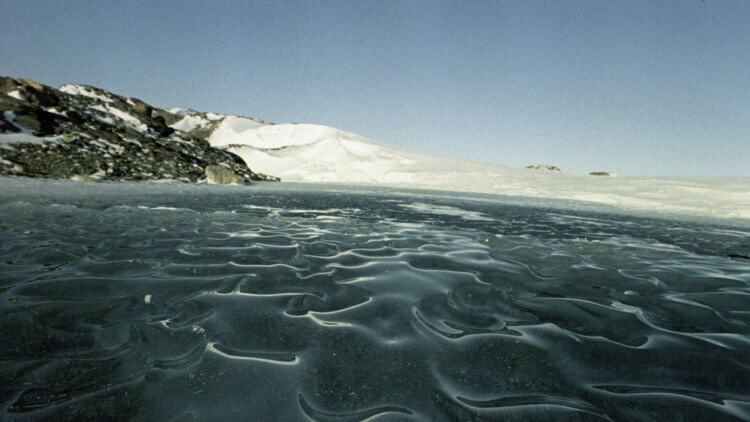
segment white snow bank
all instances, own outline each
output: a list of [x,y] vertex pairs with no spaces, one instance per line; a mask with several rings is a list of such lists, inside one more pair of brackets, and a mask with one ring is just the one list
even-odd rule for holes
[[253,121],[227,118],[208,139],[214,145],[240,145],[228,149],[243,158],[254,171],[280,177],[283,181],[370,184],[386,186],[578,200],[611,205],[624,209],[721,217],[750,219],[750,178],[699,178],[599,177],[530,170],[418,153],[377,143],[363,137],[324,126],[312,125],[259,125]]
[[148,131],[148,126],[142,123],[139,119],[132,115],[108,104],[103,105],[95,105],[89,108],[108,114],[109,114],[123,121],[127,125],[135,130],[140,132],[144,132]]
[[[257,140],[263,136],[258,134],[258,130],[267,126],[266,124],[247,118],[235,116],[228,116],[222,121],[212,133],[208,140],[214,146],[221,146],[235,144],[249,145],[259,147],[264,147]],[[287,140],[290,138],[281,136],[281,139]]]
[[211,121],[207,119],[200,115],[186,115],[184,118],[173,124],[168,126],[180,131],[189,132],[195,129],[204,127],[210,123]]
[[59,88],[59,91],[69,94],[74,95],[83,96],[101,101],[107,103],[112,103],[113,100],[96,92],[90,88],[85,86],[70,84],[65,84]]

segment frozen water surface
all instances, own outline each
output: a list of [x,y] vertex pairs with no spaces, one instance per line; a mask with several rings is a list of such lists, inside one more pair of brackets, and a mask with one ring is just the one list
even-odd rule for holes
[[750,412],[750,259],[750,226],[746,220],[685,218],[622,213],[616,208],[577,202],[435,192],[270,184],[242,187],[172,184],[102,183],[1,179],[0,190],[0,419],[92,420],[107,417],[138,420],[587,420],[749,420]]

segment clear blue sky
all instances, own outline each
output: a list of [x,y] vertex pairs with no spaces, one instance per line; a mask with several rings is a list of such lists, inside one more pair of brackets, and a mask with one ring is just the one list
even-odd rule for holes
[[30,78],[54,87],[67,82],[91,84],[162,107],[184,106],[206,111],[246,115],[281,122],[322,123],[357,133],[378,141],[422,151],[511,165],[554,164],[571,173],[605,170],[634,175],[701,175],[750,176],[750,0],[626,1],[265,1],[62,1],[0,0],[0,74]]

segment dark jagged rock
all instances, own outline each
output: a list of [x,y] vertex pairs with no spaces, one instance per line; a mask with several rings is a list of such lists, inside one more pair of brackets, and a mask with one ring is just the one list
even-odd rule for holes
[[165,110],[158,109],[154,109],[152,112],[153,117],[162,117],[167,125],[171,125],[177,122],[183,118],[183,116],[177,115]]
[[153,111],[153,107],[136,98],[130,98],[131,104],[135,113],[141,116],[148,117],[152,117]]
[[556,172],[560,172],[561,171],[559,167],[548,165],[530,165],[525,167],[528,169],[539,170],[540,170]]
[[50,89],[50,88],[30,80],[24,79],[14,80],[16,79],[2,77],[2,83],[0,83],[0,93],[5,94],[12,92],[17,91],[27,100],[43,107],[51,107],[59,105],[59,99]]
[[120,180],[144,180],[171,179],[193,182],[205,179],[206,167],[218,165],[232,173],[240,182],[279,179],[252,172],[241,158],[229,152],[211,146],[204,136],[177,131],[169,126],[183,117],[149,105],[139,99],[123,97],[89,85],[65,85],[56,89],[29,80],[0,77],[0,175],[20,175],[32,177]]
[[594,172],[590,172],[589,175],[593,176],[597,176],[604,177],[610,176],[610,173],[606,172],[598,171]]

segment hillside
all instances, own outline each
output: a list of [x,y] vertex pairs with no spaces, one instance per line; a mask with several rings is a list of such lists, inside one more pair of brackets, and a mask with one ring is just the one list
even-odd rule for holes
[[167,125],[167,121],[179,118],[166,111],[155,108],[137,99],[124,97],[86,85],[64,85],[57,89],[31,81],[1,77],[0,83],[0,174],[35,177],[120,180],[156,180],[171,179],[189,182],[196,182],[204,179],[207,167],[217,165],[230,171],[245,181],[274,179],[250,170],[238,156],[211,146],[204,138],[173,129]]

